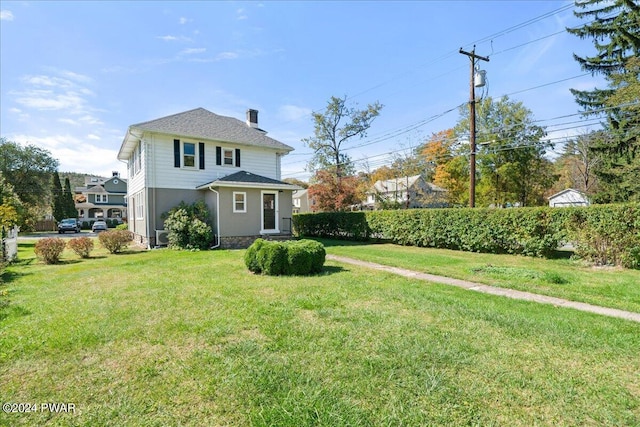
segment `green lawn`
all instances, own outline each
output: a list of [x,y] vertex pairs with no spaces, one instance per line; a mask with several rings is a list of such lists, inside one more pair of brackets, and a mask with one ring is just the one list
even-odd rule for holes
[[[269,426],[488,425],[530,426],[535,425],[640,425],[640,324],[577,311],[486,295],[327,261],[324,274],[310,277],[266,277],[249,274],[242,262],[243,251],[180,252],[161,250],[110,255],[98,250],[94,259],[81,260],[66,252],[61,265],[48,266],[33,260],[33,244],[20,244],[20,263],[10,267],[3,288],[9,291],[10,305],[0,313],[0,401],[25,403],[60,402],[75,403],[76,414],[49,413],[0,414],[0,425],[164,426],[245,425]],[[328,252],[364,257],[365,246],[333,247]]]
[[585,265],[579,261],[566,258],[553,260],[520,256],[485,254],[428,248],[409,247],[390,244],[370,244],[366,245],[340,241],[318,239],[326,245],[328,253],[439,275],[525,291],[608,307],[631,311],[640,313],[640,270],[631,270],[611,267],[599,268]]

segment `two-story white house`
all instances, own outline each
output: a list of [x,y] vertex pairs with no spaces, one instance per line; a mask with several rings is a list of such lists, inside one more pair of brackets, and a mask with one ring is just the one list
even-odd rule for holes
[[293,148],[267,136],[265,131],[258,127],[258,110],[248,110],[246,122],[230,117],[217,115],[203,108],[196,109],[129,126],[117,157],[128,164],[128,189],[129,229],[138,241],[152,247],[163,244],[166,236],[161,216],[181,202],[190,203],[203,200],[210,209],[215,237],[214,247],[232,248],[249,246],[257,236],[291,234],[292,192],[300,188],[281,181],[281,158],[290,152]]
[[425,208],[446,207],[446,190],[431,183],[426,181],[421,175],[409,176],[399,177],[387,180],[377,180],[366,194],[367,198],[362,204],[363,209],[374,209],[382,207],[386,205],[402,208]]

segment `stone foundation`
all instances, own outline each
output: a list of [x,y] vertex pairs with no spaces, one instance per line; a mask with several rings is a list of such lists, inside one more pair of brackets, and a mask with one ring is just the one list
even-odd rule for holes
[[264,235],[242,236],[234,236],[220,237],[220,248],[225,249],[245,249],[249,247],[256,239],[261,238],[268,240],[289,240],[293,237],[290,235]]
[[245,249],[249,247],[256,239],[261,237],[259,234],[254,236],[238,236],[220,237],[220,248],[225,249]]

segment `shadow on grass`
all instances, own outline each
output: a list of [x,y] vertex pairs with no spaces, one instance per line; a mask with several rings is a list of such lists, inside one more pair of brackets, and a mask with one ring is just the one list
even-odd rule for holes
[[22,277],[24,277],[33,274],[31,273],[17,272],[10,270],[5,270],[4,274],[2,274],[1,278],[1,282],[5,284],[11,283],[12,282]]
[[348,271],[350,270],[344,268],[340,266],[326,266],[326,264],[323,268],[322,272],[315,275],[313,276],[319,276],[330,275]]

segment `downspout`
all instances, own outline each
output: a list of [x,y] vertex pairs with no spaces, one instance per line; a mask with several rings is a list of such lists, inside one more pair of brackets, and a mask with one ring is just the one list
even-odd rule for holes
[[211,187],[209,187],[210,190],[216,194],[216,229],[217,243],[210,248],[211,249],[215,249],[219,247],[220,247],[220,225],[219,214],[220,210],[219,201],[219,192],[215,190]]

